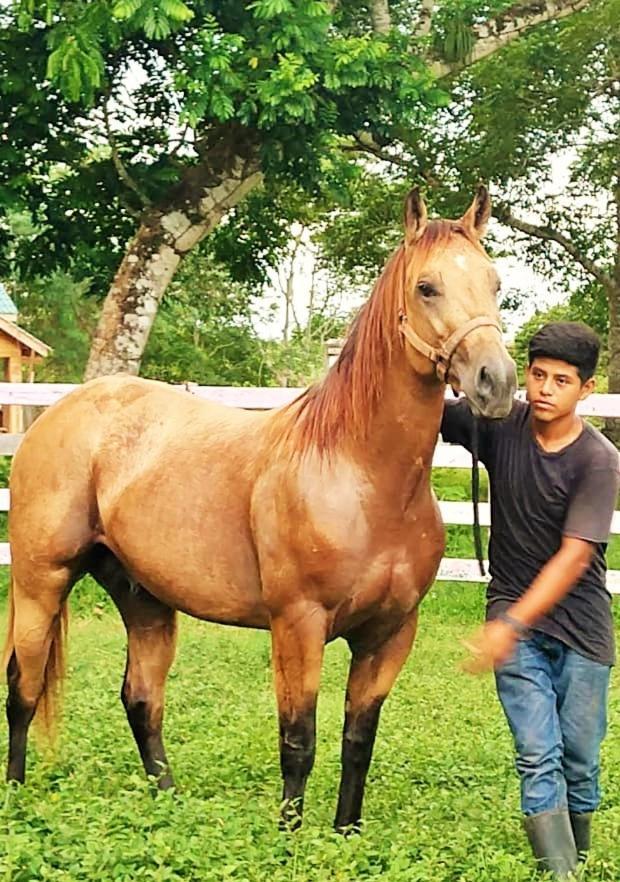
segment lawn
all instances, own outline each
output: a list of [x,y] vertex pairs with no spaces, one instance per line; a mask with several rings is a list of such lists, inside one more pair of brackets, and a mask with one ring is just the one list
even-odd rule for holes
[[[460,671],[461,639],[473,629],[483,614],[483,590],[479,585],[437,584],[423,604],[417,644],[384,709],[368,782],[363,835],[345,840],[331,832],[338,780],[343,697],[347,665],[347,647],[340,641],[327,648],[319,707],[317,760],[307,791],[305,825],[300,833],[286,836],[276,830],[280,784],[276,721],[267,635],[181,619],[178,656],[169,680],[166,724],[167,746],[180,789],[154,797],[145,781],[118,695],[124,667],[124,632],[106,597],[86,581],[74,590],[64,719],[54,754],[40,744],[31,744],[27,785],[5,789],[0,824],[0,882],[111,880],[248,880],[318,880],[416,882],[524,882],[533,878],[531,858],[520,826],[517,785],[510,740],[490,677],[474,678]],[[614,681],[611,698],[609,735],[604,745],[604,800],[598,819],[588,878],[594,882],[616,882],[620,877],[620,689]],[[464,475],[439,474],[438,489],[443,498],[457,498],[465,492]],[[472,556],[469,528],[451,528],[448,553]],[[620,552],[614,544],[610,562],[620,565]],[[0,720],[0,743],[6,744],[5,719]]]
[[[276,831],[279,788],[277,737],[267,635],[182,619],[178,657],[169,680],[166,729],[169,754],[177,776],[179,792],[152,796],[144,779],[118,696],[124,665],[123,630],[108,610],[73,617],[64,719],[54,755],[35,745],[31,748],[27,786],[6,788],[0,830],[0,877],[3,881],[72,880],[335,880],[379,879],[409,882],[515,882],[532,878],[530,858],[520,829],[517,786],[509,738],[489,677],[473,678],[459,671],[460,638],[473,627],[483,604],[478,586],[442,585],[425,600],[417,644],[384,710],[367,789],[364,835],[345,841],[331,832],[339,770],[339,745],[347,654],[345,644],[337,643],[327,649],[320,702],[317,762],[308,788],[305,824],[301,832],[290,837]],[[616,882],[620,877],[620,694],[615,684],[611,701],[611,726],[604,752],[604,802],[599,817],[589,879]]]

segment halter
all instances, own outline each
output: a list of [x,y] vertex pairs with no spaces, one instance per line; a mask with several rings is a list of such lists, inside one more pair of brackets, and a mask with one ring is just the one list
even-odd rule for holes
[[452,358],[463,339],[472,331],[480,327],[495,327],[501,335],[501,328],[495,319],[488,316],[479,316],[470,320],[458,328],[437,348],[433,347],[422,339],[413,329],[408,322],[406,313],[401,310],[399,314],[399,330],[416,351],[420,353],[434,363],[437,375],[442,382],[446,381]]
[[[435,371],[441,382],[446,382],[452,358],[463,339],[472,331],[481,327],[494,327],[502,334],[501,328],[497,321],[488,316],[477,316],[459,327],[445,340],[437,347],[433,347],[421,338],[413,329],[408,322],[406,313],[400,309],[399,316],[399,330],[414,349],[427,358],[435,365]],[[478,458],[478,421],[474,416],[472,430],[472,498],[474,515],[473,520],[473,533],[475,549],[481,575],[485,577],[482,542],[479,514],[479,481]]]

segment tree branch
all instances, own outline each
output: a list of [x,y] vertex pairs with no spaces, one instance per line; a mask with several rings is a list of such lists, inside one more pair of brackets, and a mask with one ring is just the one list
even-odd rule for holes
[[580,250],[572,241],[561,233],[548,226],[532,224],[515,217],[507,206],[496,204],[493,209],[493,215],[502,223],[531,237],[556,243],[575,259],[582,267],[600,283],[607,292],[614,290],[614,285],[612,277],[593,261],[584,254]]
[[522,35],[527,30],[537,25],[566,17],[585,8],[591,0],[526,0],[526,2],[516,4],[493,19],[475,26],[474,31],[475,42],[471,53],[466,59],[452,63],[438,60],[431,64],[431,71],[439,78],[450,76],[494,53]]
[[410,170],[412,164],[398,156],[387,153],[376,143],[368,132],[362,131],[353,135],[353,143],[346,143],[341,145],[340,149],[346,152],[358,152],[367,153],[385,162],[391,163],[400,167]]
[[150,207],[152,203],[128,172],[120,156],[114,135],[111,128],[107,104],[107,98],[103,103],[103,116],[106,135],[111,151],[112,160],[119,178],[123,183],[137,195],[144,208]]

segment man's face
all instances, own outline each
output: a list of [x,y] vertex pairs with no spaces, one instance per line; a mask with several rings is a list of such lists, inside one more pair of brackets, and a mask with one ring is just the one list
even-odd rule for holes
[[526,373],[526,386],[527,400],[531,403],[533,414],[538,421],[550,423],[575,411],[578,402],[588,396],[593,390],[595,383],[593,378],[582,383],[576,367],[564,361],[548,358],[535,358]]

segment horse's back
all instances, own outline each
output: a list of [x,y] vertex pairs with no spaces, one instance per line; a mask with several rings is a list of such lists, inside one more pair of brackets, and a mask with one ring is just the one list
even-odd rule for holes
[[[249,484],[257,447],[257,430],[265,417],[204,401],[165,384],[131,377],[117,376],[94,380],[75,390],[43,414],[28,431],[15,458],[11,479],[11,542],[17,558],[35,555],[52,563],[71,558],[98,541],[108,545],[146,584],[169,582],[174,573],[196,585],[213,571],[213,578],[231,586],[249,576],[250,585],[243,584],[244,593],[254,593],[257,579],[249,525]],[[198,599],[187,606],[200,614]],[[224,541],[228,533],[236,542]]]

